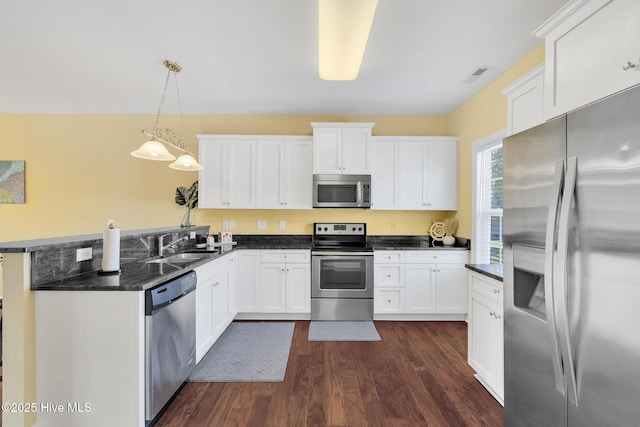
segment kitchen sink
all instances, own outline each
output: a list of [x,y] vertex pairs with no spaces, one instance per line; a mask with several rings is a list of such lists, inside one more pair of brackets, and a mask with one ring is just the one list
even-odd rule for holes
[[180,253],[150,260],[145,263],[165,263],[172,264],[189,263],[203,258],[209,255],[205,253]]

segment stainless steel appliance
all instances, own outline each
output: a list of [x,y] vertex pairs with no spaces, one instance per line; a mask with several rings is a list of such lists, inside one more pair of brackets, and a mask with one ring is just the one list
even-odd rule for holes
[[312,287],[311,292],[311,320],[347,320],[351,321],[368,320],[373,320],[373,250],[367,242],[366,235],[366,223],[315,223],[311,254]]
[[145,365],[145,418],[147,427],[153,422],[166,404],[181,387],[195,368],[195,301],[196,275],[193,271],[145,292]]
[[371,175],[315,174],[313,177],[313,208],[369,208],[371,205]]
[[504,143],[504,164],[505,404],[505,426],[563,426],[582,427],[639,425],[640,416],[640,210],[640,87],[636,87],[506,139]]

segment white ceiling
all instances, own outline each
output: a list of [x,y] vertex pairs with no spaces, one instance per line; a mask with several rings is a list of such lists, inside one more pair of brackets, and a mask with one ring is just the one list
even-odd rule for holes
[[[379,0],[358,80],[347,82],[323,81],[318,77],[317,50],[317,0],[0,0],[0,112],[59,113],[156,113],[167,71],[162,64],[164,59],[176,60],[183,68],[178,77],[184,114],[447,114],[541,43],[530,33],[560,8],[566,0]],[[172,79],[162,113],[178,113],[175,87]],[[470,75],[481,65],[489,69],[477,80],[468,83]]]

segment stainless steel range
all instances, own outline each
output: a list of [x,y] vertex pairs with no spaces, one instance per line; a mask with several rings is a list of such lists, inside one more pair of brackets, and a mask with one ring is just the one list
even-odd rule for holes
[[311,315],[311,320],[341,320],[350,321],[373,320],[373,249],[367,242],[366,223],[315,223],[311,255],[312,264]]

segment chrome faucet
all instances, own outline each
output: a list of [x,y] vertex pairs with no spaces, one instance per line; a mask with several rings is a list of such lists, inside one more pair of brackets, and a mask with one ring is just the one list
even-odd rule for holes
[[180,242],[184,240],[187,240],[188,238],[187,236],[183,236],[171,242],[166,245],[163,245],[163,241],[166,236],[170,236],[170,234],[162,234],[158,239],[158,254],[159,256],[163,256],[163,254],[164,250],[168,249],[173,248]]

